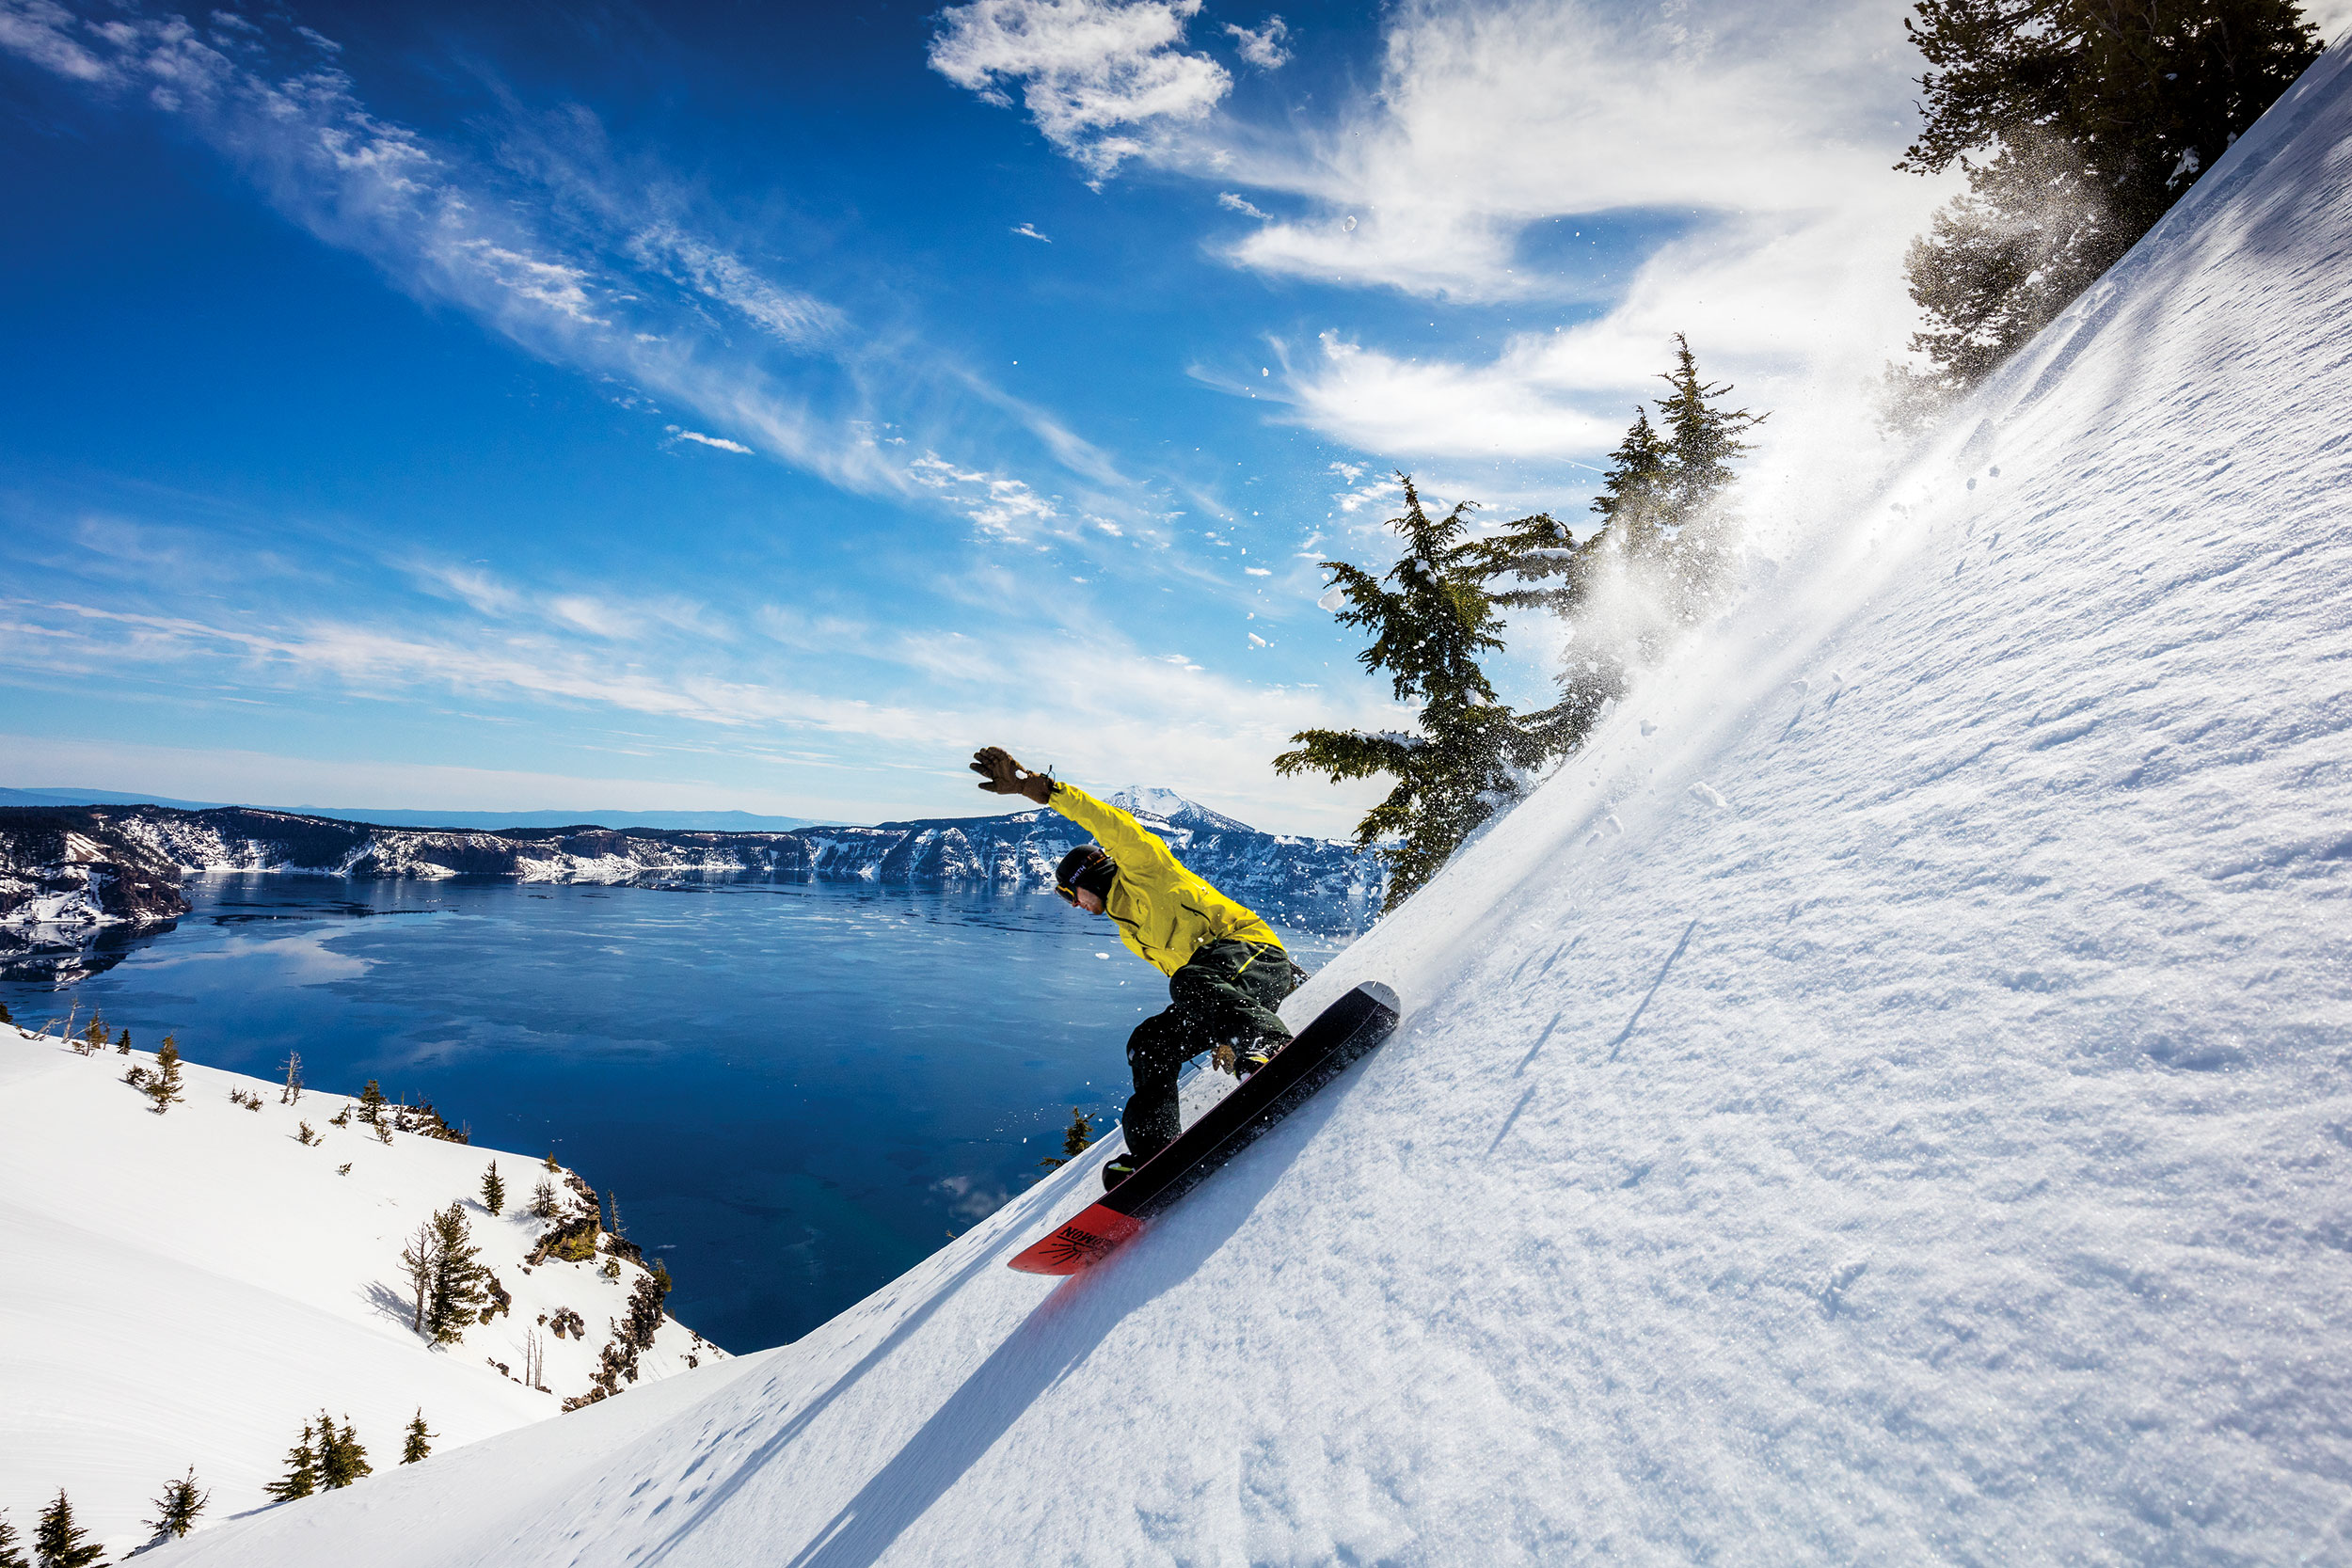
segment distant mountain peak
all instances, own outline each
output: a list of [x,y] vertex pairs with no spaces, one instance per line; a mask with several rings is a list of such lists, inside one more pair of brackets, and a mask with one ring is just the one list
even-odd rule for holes
[[1166,788],[1136,784],[1121,789],[1111,795],[1108,802],[1135,815],[1157,817],[1178,827],[1213,832],[1256,832],[1251,826],[1205,807]]

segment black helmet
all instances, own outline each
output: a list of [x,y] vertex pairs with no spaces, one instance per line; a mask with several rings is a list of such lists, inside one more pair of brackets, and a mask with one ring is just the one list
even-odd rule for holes
[[1074,904],[1073,891],[1083,890],[1105,900],[1118,872],[1116,865],[1107,853],[1097,845],[1088,844],[1073,849],[1060,861],[1056,873],[1057,893]]

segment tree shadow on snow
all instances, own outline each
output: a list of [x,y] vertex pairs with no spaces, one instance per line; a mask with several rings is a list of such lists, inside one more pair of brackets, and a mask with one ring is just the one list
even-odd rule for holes
[[1018,1418],[1082,1362],[1123,1319],[1193,1275],[1256,1210],[1332,1110],[1347,1079],[1362,1069],[1360,1063],[1212,1178],[1200,1193],[1217,1201],[1178,1210],[1105,1263],[1064,1282],[1033,1310],[904,1445],[789,1562],[788,1568],[868,1568],[989,1450]]

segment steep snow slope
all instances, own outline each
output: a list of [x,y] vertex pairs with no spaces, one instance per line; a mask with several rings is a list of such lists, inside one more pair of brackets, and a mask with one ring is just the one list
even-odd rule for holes
[[[359,1122],[329,1126],[345,1100],[314,1092],[281,1107],[276,1085],[190,1064],[183,1067],[185,1100],[159,1117],[121,1075],[133,1062],[152,1069],[151,1053],[76,1055],[59,1042],[0,1025],[0,1247],[8,1283],[0,1299],[0,1499],[22,1530],[42,1502],[66,1487],[81,1521],[119,1552],[144,1541],[148,1500],[192,1463],[214,1497],[208,1523],[260,1503],[305,1423],[324,1406],[351,1419],[380,1473],[399,1461],[402,1430],[418,1407],[447,1447],[550,1417],[587,1388],[642,1270],[625,1261],[610,1280],[591,1262],[525,1261],[549,1223],[523,1212],[545,1170],[536,1159],[396,1132],[388,1146]],[[481,1259],[513,1298],[509,1310],[438,1351],[410,1333],[399,1253],[429,1212],[465,1198]],[[638,1360],[639,1386],[724,1356],[667,1318]],[[504,1217],[493,1218],[475,1201],[484,1170],[495,1160],[508,1187]],[[523,1340],[535,1332],[544,1347],[543,1391],[523,1386]],[[587,1334],[557,1338],[536,1320],[564,1307],[579,1314]],[[259,1111],[230,1102],[231,1088],[261,1095]],[[306,1119],[323,1141],[307,1147],[295,1137]]]
[[1638,695],[1580,760],[1295,1000],[1301,1017],[1362,975],[1390,979],[1409,1007],[1399,1037],[1096,1273],[1057,1287],[1002,1265],[1093,1188],[1100,1149],[834,1323],[606,1453],[544,1460],[545,1430],[510,1433],[407,1475],[212,1532],[164,1561],[255,1564],[1176,1562],[2297,1562],[2352,1559],[2352,1396],[2344,1347],[2352,1280],[2352,1095],[2346,1091],[2352,559],[2352,94],[2338,49],[2203,181],[2180,211],[2020,359],[1870,515],[1824,524],[1672,678]]

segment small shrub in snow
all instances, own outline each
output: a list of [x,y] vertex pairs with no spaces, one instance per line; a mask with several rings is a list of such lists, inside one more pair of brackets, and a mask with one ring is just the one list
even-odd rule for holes
[[353,1108],[347,1101],[340,1113],[334,1117],[330,1118],[330,1125],[340,1128],[348,1126],[353,1113]]
[[542,1219],[551,1219],[556,1215],[558,1205],[557,1196],[551,1183],[543,1179],[535,1185],[531,1211],[532,1214]]
[[621,1274],[621,1266],[618,1259],[608,1257],[602,1265],[600,1271],[606,1279],[617,1281]]
[[157,1512],[157,1517],[142,1523],[154,1533],[154,1540],[159,1543],[167,1538],[184,1538],[208,1502],[210,1494],[198,1489],[192,1465],[184,1477],[168,1482],[151,1505]]
[[287,1452],[287,1475],[264,1488],[267,1496],[278,1501],[294,1500],[313,1495],[318,1485],[318,1455],[313,1444],[313,1428],[306,1423],[298,1444]]
[[324,1489],[341,1489],[372,1473],[373,1467],[347,1415],[340,1431],[323,1411],[319,1420],[318,1480]]
[[155,1075],[142,1086],[157,1115],[165,1114],[170,1105],[182,1100],[181,1058],[173,1037],[166,1036],[157,1054]]
[[346,1177],[350,1174],[352,1167],[352,1163],[347,1162],[338,1167],[338,1174]]
[[307,1148],[320,1141],[320,1137],[306,1120],[298,1122],[297,1141]]
[[127,1070],[123,1078],[124,1083],[135,1088],[144,1088],[149,1079],[148,1069],[142,1065],[134,1063]]
[[34,1539],[35,1554],[40,1568],[87,1568],[103,1557],[103,1545],[86,1541],[87,1531],[75,1524],[72,1507],[62,1487],[54,1502],[47,1506],[40,1516]]

